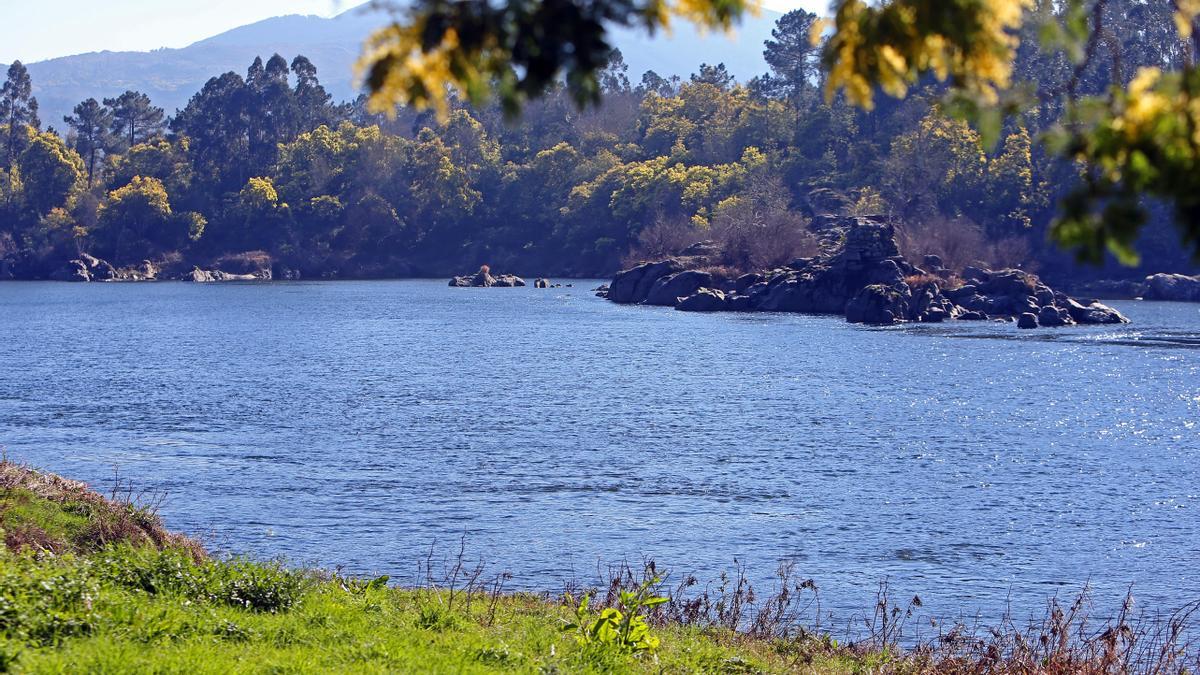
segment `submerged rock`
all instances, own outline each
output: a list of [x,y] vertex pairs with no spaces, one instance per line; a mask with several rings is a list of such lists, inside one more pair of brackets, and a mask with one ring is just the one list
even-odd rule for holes
[[1021,329],[1035,329],[1039,327],[1037,315],[1031,313],[1022,313],[1018,318],[1017,323],[1017,327]]

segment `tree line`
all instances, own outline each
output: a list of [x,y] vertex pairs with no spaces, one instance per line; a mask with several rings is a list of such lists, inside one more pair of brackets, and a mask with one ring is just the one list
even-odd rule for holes
[[[1048,153],[1037,140],[1065,115],[1053,92],[1066,85],[1097,93],[1124,82],[1139,63],[1169,68],[1187,59],[1168,12],[1133,0],[1119,0],[1130,5],[1101,48],[1112,53],[1080,70],[1037,49],[1020,49],[1012,66],[1014,80],[1034,93],[1030,109],[987,132],[946,114],[946,86],[926,76],[902,100],[877,91],[870,109],[821,95],[830,72],[809,37],[818,17],[799,9],[783,16],[763,48],[768,72],[739,83],[720,65],[702,65],[686,80],[647,72],[632,80],[619,53],[610,53],[596,80],[599,104],[582,108],[570,85],[550,82],[546,95],[526,102],[516,122],[504,102],[474,104],[450,93],[441,114],[402,106],[382,115],[360,100],[336,104],[320,84],[316,68],[306,57],[255,59],[244,75],[232,72],[213,77],[171,118],[137,91],[80,102],[59,132],[42,126],[28,73],[19,62],[10,66],[0,97],[0,257],[17,276],[41,277],[83,251],[122,266],[148,260],[204,265],[225,255],[256,251],[304,277],[442,275],[488,263],[494,268],[528,274],[606,275],[633,259],[675,253],[701,240],[714,241],[723,263],[733,270],[778,265],[815,250],[808,220],[829,213],[889,217],[898,223],[909,253],[937,253],[952,264],[1016,265],[1084,275],[1047,239],[1058,205],[1082,179],[1079,167]],[[1150,202],[1151,221],[1142,234],[1143,269],[1183,269],[1189,262],[1172,229],[1171,212]],[[1030,21],[1021,30],[1042,30]]]

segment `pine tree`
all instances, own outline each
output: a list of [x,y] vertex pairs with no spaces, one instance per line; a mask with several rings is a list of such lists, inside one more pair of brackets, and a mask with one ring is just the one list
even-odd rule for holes
[[32,94],[32,82],[26,67],[19,61],[14,61],[10,66],[7,73],[7,79],[0,89],[0,124],[7,125],[7,137],[5,161],[4,167],[11,167],[15,157],[23,149],[22,134],[17,133],[19,129],[31,128],[36,131],[40,129],[37,100]]
[[91,189],[97,156],[108,149],[112,140],[110,133],[114,117],[111,110],[92,97],[73,107],[74,116],[64,116],[64,120],[72,130],[73,147],[85,160],[87,168],[87,186]]
[[104,99],[104,104],[113,110],[112,132],[115,137],[121,138],[123,143],[127,143],[126,149],[160,134],[164,127],[164,109],[152,105],[149,97],[144,93],[133,91],[127,91],[118,97]]

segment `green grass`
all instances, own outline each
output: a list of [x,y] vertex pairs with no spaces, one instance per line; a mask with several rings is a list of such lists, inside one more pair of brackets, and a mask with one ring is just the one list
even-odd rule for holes
[[[563,627],[578,617],[565,603],[537,595],[394,588],[317,572],[292,570],[276,563],[208,558],[194,541],[165,532],[153,513],[99,497],[84,485],[0,462],[0,534],[7,545],[0,548],[0,671],[28,673],[461,673],[516,672],[539,673],[702,672],[729,673],[793,671],[812,656],[797,644],[780,641],[754,641],[727,631],[672,625],[653,628],[662,645],[652,653],[632,654],[612,644],[584,644]],[[832,655],[810,663],[804,670],[851,671],[855,663]]]
[[[40,557],[31,553],[0,553],[0,664],[6,663],[17,673],[161,673],[476,672],[755,672],[788,670],[788,644],[754,643],[730,635],[677,626],[655,629],[663,644],[654,654],[630,655],[609,646],[583,646],[561,628],[572,615],[568,609],[538,596],[504,595],[494,599],[476,596],[468,607],[461,593],[451,607],[447,591],[368,588],[336,578],[319,578],[275,565],[236,561],[193,561],[186,553],[119,546],[86,556]],[[820,670],[840,670],[846,664],[830,660]]]
[[[827,636],[805,632],[785,617],[788,597],[783,591],[754,605],[748,585],[719,590],[695,616],[687,599],[653,606],[654,616],[642,611],[653,602],[626,599],[577,611],[576,601],[536,595],[491,593],[485,588],[392,588],[382,578],[370,581],[244,559],[212,559],[194,540],[166,531],[152,509],[101,497],[82,484],[0,461],[0,660],[0,673],[659,673],[915,673],[952,672],[1068,675],[1117,672],[1200,673],[1200,653],[1188,641],[1190,612],[1200,612],[1200,602],[1188,606],[1167,623],[1144,622],[1123,615],[1097,626],[1088,623],[1083,595],[1066,611],[1051,611],[1043,624],[1025,628],[1006,623],[976,631],[956,625],[954,641],[928,641],[904,651],[895,621],[903,611],[882,598],[875,617],[892,620],[866,643],[841,646]],[[651,639],[635,630],[622,641],[613,639],[614,631],[594,630],[600,615],[621,623],[619,617],[646,617]],[[734,606],[765,610],[753,619],[758,628],[722,616]],[[652,583],[621,579],[611,590],[658,591]]]

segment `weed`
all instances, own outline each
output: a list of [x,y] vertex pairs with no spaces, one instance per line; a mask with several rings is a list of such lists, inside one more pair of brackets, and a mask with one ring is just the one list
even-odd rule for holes
[[575,621],[567,624],[562,628],[566,632],[574,631],[579,644],[590,647],[596,645],[615,648],[625,653],[654,652],[660,644],[660,639],[652,634],[644,610],[669,602],[668,598],[651,595],[651,590],[662,581],[656,576],[646,580],[635,590],[621,589],[618,606],[604,608],[594,617],[589,610],[589,596],[583,596],[575,609]]

